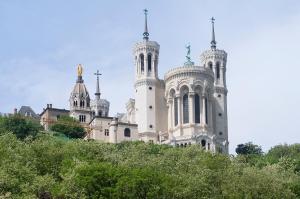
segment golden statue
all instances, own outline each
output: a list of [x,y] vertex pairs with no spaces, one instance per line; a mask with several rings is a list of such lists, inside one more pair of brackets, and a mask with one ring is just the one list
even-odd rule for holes
[[78,64],[77,70],[78,76],[82,76],[83,70],[82,65],[80,64]]

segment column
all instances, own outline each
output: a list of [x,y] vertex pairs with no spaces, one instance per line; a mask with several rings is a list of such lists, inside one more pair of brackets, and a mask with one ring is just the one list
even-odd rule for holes
[[177,102],[178,108],[178,125],[181,125],[182,123],[182,104],[181,100],[182,101],[179,93],[178,95],[176,95],[177,100],[178,104]]
[[168,130],[169,132],[172,127],[172,122],[173,118],[172,113],[172,109],[173,103],[171,102],[173,102],[172,98],[169,98],[168,101],[168,105],[167,103],[168,109]]
[[201,122],[205,127],[206,123],[206,109],[205,100],[206,96],[203,94],[201,98],[202,102],[202,118],[201,116],[202,120]]
[[217,78],[217,68],[215,63],[213,66],[214,71],[213,69],[214,75],[215,84],[217,84],[218,79]]
[[209,96],[208,103],[208,125],[211,129],[213,127],[212,118],[212,114],[213,116],[212,111],[212,100]]
[[194,124],[195,122],[195,99],[194,101],[195,94],[194,92],[190,92],[189,95],[189,122],[190,124]]
[[225,69],[223,65],[221,68],[220,66],[220,83],[224,86],[226,86],[225,79]]

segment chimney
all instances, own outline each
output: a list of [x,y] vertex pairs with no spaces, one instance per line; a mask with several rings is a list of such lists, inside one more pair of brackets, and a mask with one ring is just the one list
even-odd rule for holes
[[49,104],[47,104],[47,108],[49,108]]
[[52,104],[50,104],[50,108],[52,108]]

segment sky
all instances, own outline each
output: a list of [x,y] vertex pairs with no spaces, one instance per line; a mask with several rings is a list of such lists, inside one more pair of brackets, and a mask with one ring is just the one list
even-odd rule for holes
[[124,1],[110,0],[67,0],[63,1],[59,0],[0,0],[0,112],[4,113],[13,112],[13,108],[19,108],[23,105],[31,106],[38,114],[50,103],[57,108],[69,108],[68,100],[76,80],[76,65],[82,63],[84,70],[83,79],[92,97],[95,90],[96,78],[93,74],[98,68],[102,74],[100,81],[101,97],[111,101],[110,115],[114,116],[118,112],[125,112],[125,102],[134,96],[134,79],[133,44],[142,40],[144,17],[143,8],[149,9],[148,24],[150,39],[160,43],[159,74],[161,79],[169,69],[183,65],[186,53],[185,44],[191,43],[191,58],[196,64],[200,62],[200,53],[210,48],[211,26],[209,19],[213,16],[216,20],[215,25],[217,48],[225,50],[228,54],[227,64],[228,116],[230,153],[234,153],[234,149],[238,144],[250,141],[261,146],[265,152],[276,144],[290,144],[300,142],[300,111],[299,107],[300,97],[299,79],[300,71],[300,24],[300,0],[254,0],[250,1],[242,0],[181,0],[128,0]]

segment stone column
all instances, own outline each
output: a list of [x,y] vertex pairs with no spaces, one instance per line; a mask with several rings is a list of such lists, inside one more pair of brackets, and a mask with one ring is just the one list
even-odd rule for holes
[[211,129],[213,127],[212,118],[213,113],[212,110],[212,100],[210,96],[208,99],[208,125]]
[[182,104],[181,100],[182,102],[181,97],[179,93],[178,95],[176,95],[177,100],[178,104],[177,102],[178,108],[178,125],[182,125]]
[[202,102],[202,118],[201,116],[202,120],[201,122],[205,127],[206,123],[206,116],[207,118],[206,113],[206,109],[205,102],[206,96],[203,94],[201,98]]
[[173,99],[171,98],[169,98],[167,103],[168,109],[168,131],[170,131],[173,127],[172,123],[173,119],[172,109],[173,105]]
[[218,82],[217,75],[217,68],[215,63],[213,66],[214,71],[213,69],[214,75],[215,84],[219,83]]
[[220,68],[220,81],[223,86],[226,87],[225,71],[225,70],[224,66],[223,66],[221,67]]
[[195,122],[195,105],[194,101],[195,102],[194,100],[195,94],[194,92],[190,92],[189,95],[189,122],[190,124],[194,124]]

